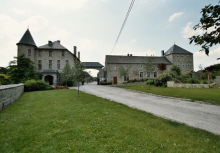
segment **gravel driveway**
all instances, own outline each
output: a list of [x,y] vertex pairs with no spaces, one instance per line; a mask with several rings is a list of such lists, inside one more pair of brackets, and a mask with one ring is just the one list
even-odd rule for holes
[[[136,108],[153,114],[157,116],[183,123],[184,123],[190,126],[206,130],[215,134],[220,135],[220,106],[195,102],[190,102],[185,100],[172,98],[166,98],[145,93],[118,88],[106,86],[99,86],[95,83],[92,83],[80,86],[80,90],[87,93],[95,95],[99,97],[105,98],[116,102],[124,104],[130,107]],[[72,88],[75,89],[77,88]]]

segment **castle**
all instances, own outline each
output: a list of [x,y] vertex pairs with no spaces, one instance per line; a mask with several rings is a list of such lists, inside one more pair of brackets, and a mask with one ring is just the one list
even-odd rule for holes
[[60,77],[60,73],[63,68],[65,67],[66,63],[69,63],[73,67],[76,61],[80,61],[80,52],[78,52],[78,57],[77,54],[77,48],[78,47],[74,46],[73,53],[63,46],[61,44],[60,40],[54,41],[55,42],[48,41],[48,43],[42,46],[38,47],[37,46],[28,28],[21,39],[17,44],[17,56],[22,55],[20,54],[25,54],[25,57],[27,57],[31,59],[34,63],[35,69],[43,75],[42,80],[45,81],[51,85],[57,86],[56,85],[60,82],[62,82],[62,78]]

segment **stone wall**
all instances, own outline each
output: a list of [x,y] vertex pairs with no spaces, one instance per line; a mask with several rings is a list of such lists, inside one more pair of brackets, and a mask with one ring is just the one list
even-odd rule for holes
[[8,106],[13,103],[21,96],[24,91],[24,84],[14,84],[10,85],[4,85],[0,86],[0,111],[1,111]]
[[[174,81],[167,81],[167,87],[174,88],[209,88],[209,85],[209,84],[188,84],[174,83]],[[215,86],[216,86],[216,83],[212,83],[214,84],[211,84],[210,83],[210,87]]]
[[216,76],[216,82],[219,86],[220,84],[220,76]]

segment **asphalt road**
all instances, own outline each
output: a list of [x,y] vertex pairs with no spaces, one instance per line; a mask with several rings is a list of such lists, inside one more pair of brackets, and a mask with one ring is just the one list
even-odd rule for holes
[[136,108],[153,114],[160,117],[183,123],[187,125],[205,130],[215,134],[220,135],[220,106],[195,102],[190,102],[185,100],[173,98],[167,98],[139,92],[118,88],[106,86],[98,86],[95,82],[81,86],[80,87],[81,91],[114,101],[120,103],[124,104],[130,107]]

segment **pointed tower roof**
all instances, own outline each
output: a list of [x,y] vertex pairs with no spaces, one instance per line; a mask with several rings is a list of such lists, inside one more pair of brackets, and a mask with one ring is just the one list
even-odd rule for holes
[[17,45],[20,44],[26,44],[36,46],[36,45],[32,36],[28,28],[26,31],[19,42],[18,41]]
[[175,54],[192,54],[192,53],[180,47],[175,44],[174,45],[164,53],[166,54],[164,55]]

